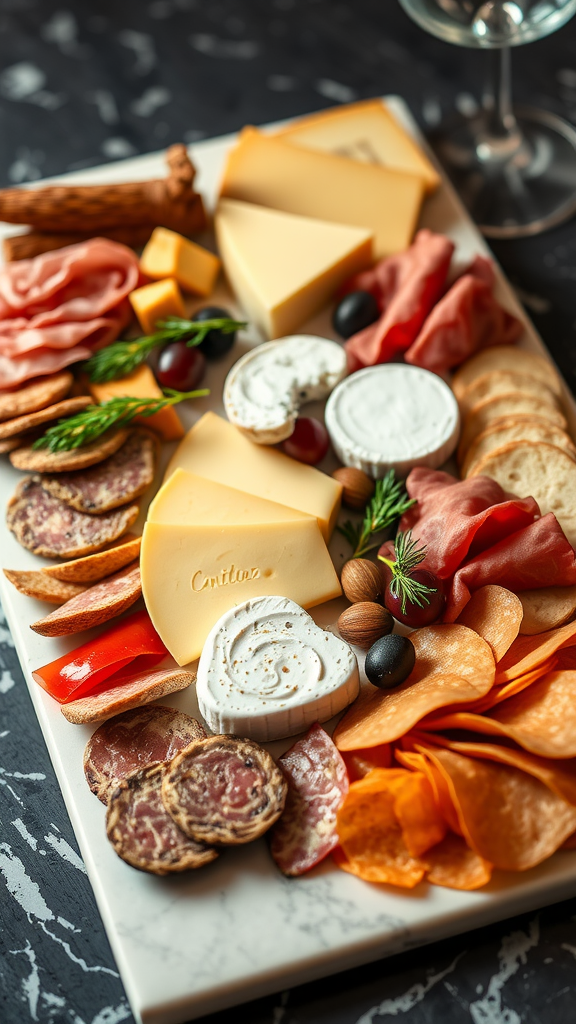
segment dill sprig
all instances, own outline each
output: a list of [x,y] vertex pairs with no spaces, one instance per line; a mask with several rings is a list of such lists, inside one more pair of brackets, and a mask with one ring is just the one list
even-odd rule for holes
[[185,339],[188,347],[199,346],[210,332],[215,329],[227,335],[247,326],[246,322],[237,321],[231,318],[217,318],[201,321],[195,321],[173,316],[160,321],[155,326],[160,329],[154,334],[130,340],[119,341],[101,349],[87,360],[83,368],[92,382],[103,383],[129,375],[145,360],[154,348]]
[[209,388],[188,392],[180,392],[166,387],[163,398],[142,398],[130,396],[117,396],[102,403],[89,406],[75,415],[60,420],[52,426],[32,444],[34,449],[47,449],[52,452],[71,450],[91,443],[111,428],[122,428],[136,417],[149,417],[167,407],[175,405],[185,400],[203,397],[210,394]]
[[432,588],[415,579],[410,575],[413,571],[426,557],[426,545],[420,545],[413,539],[411,530],[404,532],[399,532],[394,540],[395,557],[394,561],[378,554],[378,559],[388,566],[392,573],[392,579],[389,584],[392,595],[401,599],[402,614],[406,614],[406,607],[407,603],[421,607],[430,604],[430,595],[436,592],[436,588]]
[[366,507],[364,518],[361,524],[352,522],[348,520],[341,526],[337,527],[338,531],[347,539],[353,550],[353,558],[359,558],[379,546],[380,541],[372,541],[374,535],[380,533],[406,512],[416,501],[408,497],[402,482],[396,480],[394,472],[391,468],[384,478],[376,481],[374,494]]

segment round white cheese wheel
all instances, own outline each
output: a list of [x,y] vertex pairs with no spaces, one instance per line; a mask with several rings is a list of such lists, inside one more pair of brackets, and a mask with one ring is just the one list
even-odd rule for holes
[[386,364],[363,369],[346,378],[332,393],[326,407],[325,420],[335,452],[344,465],[361,469],[375,478],[380,478],[391,468],[400,476],[406,476],[414,466],[438,468],[450,457],[457,444],[460,424],[458,404],[451,390],[440,377],[424,369],[404,364]]
[[224,403],[228,419],[232,423],[254,442],[268,445],[280,442],[292,434],[300,406],[306,402],[325,398],[347,373],[347,360],[345,348],[330,339],[307,335],[295,335],[263,344],[245,354],[230,370],[224,385]]
[[197,694],[200,711],[210,728],[217,733],[232,733],[261,742],[287,737],[303,731],[316,721],[324,723],[356,699],[359,687],[358,665],[354,653],[343,640],[319,627],[308,613],[292,600],[277,596],[251,599],[226,612],[212,629],[203,648],[197,674]]

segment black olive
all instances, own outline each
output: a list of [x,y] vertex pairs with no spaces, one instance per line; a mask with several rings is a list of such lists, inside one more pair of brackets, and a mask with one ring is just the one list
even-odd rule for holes
[[[198,347],[208,360],[215,360],[226,354],[232,347],[236,339],[236,332],[226,334],[218,330],[211,330]],[[192,321],[202,321],[214,319],[232,318],[232,314],[226,309],[219,307],[208,307],[200,308],[192,317]]]
[[380,311],[376,298],[369,292],[359,290],[350,293],[343,298],[334,311],[332,322],[335,331],[342,337],[346,339],[373,323],[380,317]]
[[397,634],[391,634],[382,637],[374,643],[367,653],[365,664],[365,672],[370,682],[379,687],[385,689],[396,687],[404,681],[410,674],[415,664],[415,652],[414,645],[408,637]]

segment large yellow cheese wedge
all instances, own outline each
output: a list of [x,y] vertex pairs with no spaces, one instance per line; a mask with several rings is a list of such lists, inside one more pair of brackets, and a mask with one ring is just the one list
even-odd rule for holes
[[251,442],[227,421],[210,412],[205,414],[187,434],[170,460],[166,474],[166,479],[178,468],[296,510],[316,518],[325,539],[330,537],[339,511],[342,486],[332,478],[309,466],[292,459],[277,450]]
[[359,228],[306,218],[235,200],[221,199],[215,217],[216,236],[227,277],[248,318],[258,326],[268,338],[277,338],[292,334],[309,318],[324,306],[344,280],[372,264],[372,233],[364,228]]
[[285,522],[315,518],[283,505],[269,501],[177,468],[161,487],[148,509],[147,521],[175,525],[226,525],[258,523]]
[[308,608],[341,595],[339,582],[316,520],[307,517],[291,522],[270,522],[258,524],[186,526],[147,522],[144,529],[141,556],[143,597],[154,626],[178,664],[183,665],[199,657],[208,633],[222,615],[235,605],[254,597],[275,595],[287,597]]
[[322,152],[317,152],[262,134],[253,128],[246,128],[241,133],[239,142],[229,154],[221,187],[221,196],[261,205],[298,215],[365,228],[374,232],[376,259],[403,250],[411,243],[417,221],[424,192],[423,180],[419,176]]
[[440,183],[440,175],[414,140],[398,122],[388,108],[379,100],[369,100],[324,111],[302,118],[275,133],[275,137],[306,148],[326,152],[415,174],[423,178],[427,192],[434,191]]
[[143,251],[140,261],[141,270],[148,276],[155,279],[174,278],[183,289],[204,296],[208,296],[213,289],[221,264],[219,258],[209,251],[175,232],[162,227],[156,227]]
[[[117,380],[103,383],[86,382],[92,395],[96,402],[100,403],[119,396],[132,396],[142,398],[162,398],[162,392],[157,383],[149,366],[144,363],[130,374]],[[135,421],[159,434],[166,441],[179,440],[183,437],[185,432],[174,407],[167,407],[151,416],[138,418]]]

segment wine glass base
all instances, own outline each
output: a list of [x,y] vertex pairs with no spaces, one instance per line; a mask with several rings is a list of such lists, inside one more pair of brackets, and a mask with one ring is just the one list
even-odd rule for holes
[[495,147],[489,134],[487,116],[482,114],[473,118],[462,118],[431,137],[431,143],[472,217],[487,237],[507,239],[536,235],[566,220],[576,212],[576,130],[568,123],[554,114],[530,108],[521,108],[515,112],[519,132]]

